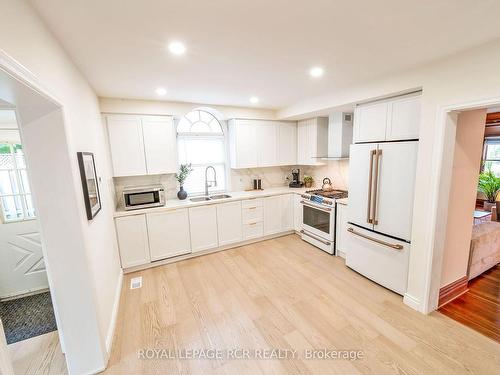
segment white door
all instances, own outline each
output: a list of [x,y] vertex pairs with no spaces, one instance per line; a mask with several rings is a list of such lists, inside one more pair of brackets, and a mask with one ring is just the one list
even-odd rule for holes
[[282,221],[281,206],[281,196],[274,196],[272,197],[268,197],[263,199],[264,213],[264,235],[268,235],[281,232],[282,230],[282,226],[281,219]]
[[[376,197],[375,218],[378,223],[376,223],[374,229],[379,232],[409,241],[411,236],[412,215],[418,144],[418,142],[415,141],[411,142],[382,143],[378,146],[381,153],[378,157],[379,168],[377,193]],[[351,206],[351,191],[350,193],[349,206]]]
[[115,222],[118,240],[122,268],[126,268],[145,264],[150,262],[148,235],[145,215],[134,215],[132,216],[128,216],[116,218]]
[[336,255],[345,258],[346,248],[347,250],[346,243],[347,227],[348,223],[347,216],[347,206],[343,204],[338,204],[337,202],[336,207],[337,212],[336,217],[336,236],[335,240],[336,248]]
[[297,164],[302,165],[308,165],[311,163],[310,160],[309,135],[308,126],[308,120],[303,120],[298,122],[297,129]]
[[231,202],[217,205],[217,221],[219,245],[220,246],[242,241],[242,213],[241,200],[236,202]]
[[190,253],[191,251],[188,209],[179,209],[165,212],[151,213],[146,214],[151,260],[154,261]]
[[294,194],[294,227],[295,231],[299,232],[302,228],[303,214],[303,208],[301,203],[299,202],[303,199],[302,198],[299,194]]
[[294,229],[294,194],[286,194],[281,196],[281,227],[282,231],[288,231]]
[[259,158],[259,152],[257,148],[256,129],[254,122],[250,120],[233,120],[230,125],[230,134],[231,164],[232,168],[249,168],[258,166]]
[[278,165],[293,165],[297,164],[297,124],[294,122],[278,122]]
[[173,125],[172,118],[168,116],[144,116],[142,119],[142,124],[144,141],[146,164],[148,174],[158,174],[175,173],[177,169],[176,133]]
[[376,142],[385,140],[388,115],[388,102],[378,102],[376,103],[360,105],[355,110],[353,130],[353,143],[366,142]]
[[404,140],[419,139],[421,96],[417,96],[408,96],[392,101],[389,106],[390,117],[388,123],[386,136],[386,140]]
[[108,133],[113,167],[113,177],[122,176],[143,175],[147,174],[142,128],[140,117],[131,115],[106,115]]
[[209,249],[216,248],[218,245],[217,212],[216,205],[211,205],[207,206],[204,206],[189,208],[189,216],[191,239],[191,247],[193,253]]
[[276,123],[268,121],[263,121],[265,122],[256,123],[257,138],[257,142],[256,146],[259,151],[259,167],[277,166],[277,128]]
[[12,297],[18,295],[48,288],[48,283],[42,250],[41,239],[37,220],[26,220],[28,221],[15,222],[0,224],[0,298]]
[[[372,187],[373,185],[373,169],[370,162],[375,160],[373,154],[377,149],[377,144],[358,144],[350,146],[349,177],[349,195],[348,220],[353,223],[369,229],[373,229],[373,225],[370,221],[372,216],[368,209],[371,204],[369,200],[370,194],[373,201]],[[371,173],[372,175],[372,186],[369,185]]]

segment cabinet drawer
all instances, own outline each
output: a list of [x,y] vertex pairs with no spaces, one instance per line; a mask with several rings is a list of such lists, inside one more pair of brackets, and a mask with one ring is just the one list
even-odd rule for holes
[[242,207],[243,209],[247,208],[262,207],[263,205],[263,200],[260,198],[256,199],[252,199],[244,200],[242,202]]
[[252,222],[254,223],[244,224],[243,227],[243,238],[244,240],[261,237],[263,236],[263,223],[261,222]]
[[242,216],[243,224],[247,224],[255,222],[259,222],[263,221],[263,207],[249,207],[251,208],[246,208],[242,209]]

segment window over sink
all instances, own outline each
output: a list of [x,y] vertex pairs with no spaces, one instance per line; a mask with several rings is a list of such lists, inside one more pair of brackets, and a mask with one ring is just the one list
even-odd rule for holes
[[213,114],[206,110],[197,109],[188,113],[180,119],[177,125],[178,161],[179,165],[190,163],[192,164],[193,170],[184,183],[184,188],[190,195],[194,195],[204,193],[205,187],[205,170],[207,166],[213,166],[217,174],[217,185],[208,189],[210,193],[226,191],[226,168],[227,156],[225,141],[224,129],[222,124]]

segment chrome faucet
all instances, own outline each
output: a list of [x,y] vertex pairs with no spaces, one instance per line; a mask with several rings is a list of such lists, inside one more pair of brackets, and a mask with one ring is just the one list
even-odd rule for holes
[[[212,166],[208,166],[205,171],[205,196],[208,196],[209,193],[208,190],[209,187],[213,187],[217,186],[217,182],[216,171],[214,167]],[[214,179],[210,181],[208,181],[208,170],[211,169],[213,170],[213,177]]]

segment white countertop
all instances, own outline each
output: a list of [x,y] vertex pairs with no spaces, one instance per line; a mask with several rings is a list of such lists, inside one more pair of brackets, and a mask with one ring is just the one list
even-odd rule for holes
[[[308,190],[315,189],[313,188],[290,188],[286,186],[276,187],[269,188],[259,191],[246,191],[226,192],[223,194],[229,194],[231,198],[220,199],[216,200],[196,202],[190,201],[189,197],[183,201],[176,198],[172,199],[167,199],[165,206],[133,210],[126,211],[121,207],[117,208],[114,214],[114,218],[119,217],[134,215],[172,210],[182,208],[186,208],[206,205],[217,204],[247,199],[265,197],[284,194],[303,194]],[[214,193],[215,195],[219,193]]]
[[337,199],[336,202],[340,204],[347,205],[348,205],[348,198],[340,198],[342,199]]

